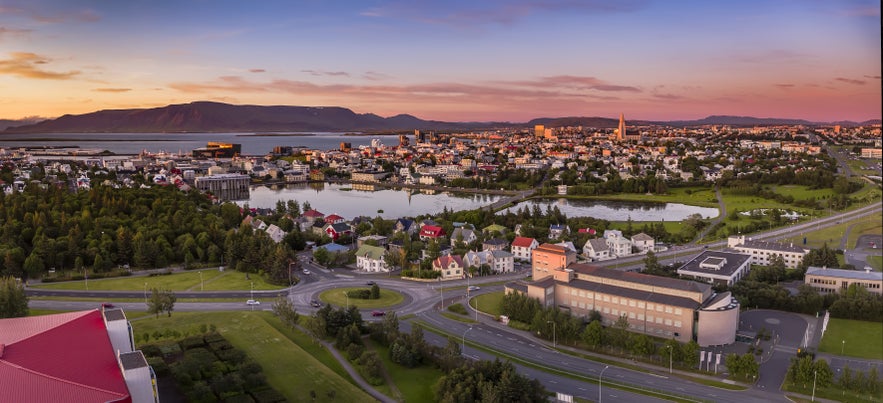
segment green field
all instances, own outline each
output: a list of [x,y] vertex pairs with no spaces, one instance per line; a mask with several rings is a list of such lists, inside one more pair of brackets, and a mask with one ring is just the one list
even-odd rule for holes
[[485,313],[492,315],[496,317],[502,314],[500,310],[504,293],[504,291],[497,292],[481,294],[470,299],[469,303],[471,307]]
[[790,195],[796,200],[803,200],[812,198],[817,199],[827,198],[835,195],[834,191],[830,188],[818,189],[811,189],[807,186],[799,185],[776,185],[771,186],[771,190],[782,195]]
[[[883,235],[883,214],[870,215],[868,218],[850,222],[855,224],[850,231],[848,239],[847,246],[851,248],[864,247],[868,245],[857,245],[856,242],[861,235]],[[879,248],[882,245],[878,245]]]
[[883,271],[883,256],[877,255],[875,256],[868,256],[867,259],[867,264],[877,271]]
[[593,196],[567,196],[564,198],[573,199],[621,200],[628,201],[678,203],[706,207],[718,207],[713,190],[706,188],[673,188],[669,189],[667,194],[641,194],[629,193],[611,194],[597,197]]
[[[662,221],[663,225],[667,232],[671,234],[676,234],[681,232],[684,226],[683,222],[679,221]],[[625,230],[628,225],[628,221],[611,221],[610,229]],[[633,221],[632,226],[634,229],[639,230],[646,224],[655,224],[659,222],[641,221]]]
[[351,306],[355,306],[361,309],[382,308],[393,306],[401,303],[404,299],[402,294],[393,290],[380,288],[380,299],[368,300],[352,298],[347,298],[345,294],[349,291],[369,288],[371,287],[350,287],[348,288],[336,288],[322,292],[319,297],[320,301],[330,304],[345,307],[349,304]]
[[195,291],[250,290],[253,283],[254,290],[271,290],[284,288],[265,282],[262,277],[256,274],[250,274],[248,280],[245,273],[229,270],[223,272],[213,269],[179,272],[167,275],[127,277],[121,277],[105,279],[51,283],[33,285],[34,288],[76,290],[127,291],[142,291],[156,288],[177,291]]
[[819,351],[839,355],[843,350],[843,355],[868,359],[883,360],[883,323],[879,323],[862,321],[830,318],[827,329],[819,346]]
[[[883,219],[883,215],[879,214],[875,214],[866,218],[862,218],[844,222],[832,226],[824,227],[819,226],[817,230],[807,232],[807,233],[789,238],[783,239],[783,242],[792,242],[796,245],[800,245],[809,248],[821,248],[826,242],[829,248],[838,248],[846,230],[849,226],[854,225],[850,233],[847,246],[854,246],[859,234],[867,234],[880,233],[881,227],[880,220]],[[807,237],[807,244],[803,244],[803,237]]]
[[[261,365],[270,385],[285,396],[290,401],[311,401],[309,391],[317,391],[317,401],[372,401],[373,399],[323,362],[328,359],[320,360],[312,354],[331,355],[323,349],[306,352],[299,344],[310,343],[309,336],[284,328],[277,318],[270,312],[207,312],[205,313],[175,313],[172,317],[148,318],[133,322],[134,332],[138,335],[158,330],[173,329],[181,331],[196,329],[203,324],[214,324],[219,332],[235,347],[244,351],[253,359]],[[331,390],[336,396],[332,400],[326,394]]]
[[384,367],[401,395],[401,399],[406,402],[429,402],[435,400],[432,388],[444,374],[438,369],[431,365],[425,365],[412,368],[408,368],[392,362],[389,357],[389,348],[374,343],[371,347],[377,351],[382,360]]

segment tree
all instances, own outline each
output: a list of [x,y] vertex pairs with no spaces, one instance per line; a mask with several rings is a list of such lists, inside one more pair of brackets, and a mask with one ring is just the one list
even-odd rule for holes
[[658,263],[658,259],[653,251],[648,251],[643,261],[645,265],[645,270],[652,272],[657,271],[661,269],[661,265]]
[[330,254],[325,247],[318,247],[313,253],[313,259],[322,266],[326,265],[330,257]]
[[599,321],[591,321],[582,333],[581,337],[584,343],[594,348],[600,347],[603,343],[603,336],[604,330]]
[[272,307],[273,311],[280,319],[282,323],[292,328],[296,326],[300,318],[300,316],[289,299],[284,297],[279,297]]
[[370,299],[379,299],[380,297],[380,290],[379,286],[375,283],[376,284],[373,284],[370,290]]
[[151,295],[148,301],[148,313],[154,313],[158,319],[159,313],[166,312],[170,318],[177,298],[171,290],[160,290],[153,287]]
[[19,281],[10,276],[0,277],[0,318],[5,318],[22,317],[27,316],[29,312],[28,303],[28,299],[23,286]]

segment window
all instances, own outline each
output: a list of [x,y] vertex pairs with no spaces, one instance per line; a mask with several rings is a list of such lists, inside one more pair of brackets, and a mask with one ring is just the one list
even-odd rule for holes
[[665,319],[665,325],[670,326],[672,325],[672,321],[669,319]]
[[608,295],[604,295],[603,297],[603,301],[606,302],[610,302],[610,299]]
[[658,324],[662,324],[663,322],[663,318],[659,317],[656,318],[656,323]]
[[611,313],[616,316],[619,316],[619,311],[617,309],[613,309]]
[[653,310],[654,308],[654,304],[652,303],[647,303],[647,309],[649,310]]
[[[617,297],[613,297],[612,299],[612,303],[616,304],[619,303],[619,298]],[[606,302],[606,297],[605,300]]]
[[629,306],[631,307],[635,307],[636,305],[636,301],[634,300],[629,300]]
[[586,295],[585,291],[584,290],[580,290],[579,292],[579,296],[581,297],[585,297]]
[[578,295],[578,291],[575,289],[571,289],[571,295]]
[[672,314],[672,308],[670,306],[666,306],[665,308],[665,312],[670,314],[671,312]]
[[637,305],[639,309],[640,308],[645,308],[645,303],[643,301],[639,301]]
[[610,313],[610,311],[608,307],[604,307],[603,310],[603,311],[605,314]]
[[659,312],[663,312],[663,307],[664,306],[656,304],[656,311]]
[[650,315],[647,316],[647,321],[649,322],[653,322],[654,320],[654,316]]
[[674,312],[676,316],[677,315],[682,315],[682,309],[680,308],[675,308]]
[[629,319],[635,319],[636,317],[635,313],[633,312],[629,312],[628,315],[629,315]]
[[637,313],[637,319],[640,320],[644,320],[644,315],[639,313],[638,315]]
[[682,322],[680,321],[674,321],[674,326],[678,328],[681,328],[682,326]]

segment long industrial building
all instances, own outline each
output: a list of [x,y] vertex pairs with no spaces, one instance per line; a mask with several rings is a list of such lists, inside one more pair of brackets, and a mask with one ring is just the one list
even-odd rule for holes
[[[543,306],[565,309],[577,316],[587,317],[593,310],[600,313],[604,325],[611,326],[623,315],[629,320],[629,330],[657,337],[672,338],[682,342],[696,340],[700,346],[723,345],[734,343],[739,321],[739,304],[729,292],[717,294],[712,289],[711,285],[697,282],[608,269],[588,264],[568,264],[566,252],[547,247],[540,246],[533,253],[533,281],[507,284],[507,292],[521,292],[530,297],[538,299]],[[557,266],[550,266],[551,261],[562,262]],[[557,259],[544,254],[560,254]]]

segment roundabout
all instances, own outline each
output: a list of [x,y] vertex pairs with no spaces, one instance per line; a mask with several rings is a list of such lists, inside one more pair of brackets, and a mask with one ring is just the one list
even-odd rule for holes
[[347,297],[347,293],[351,291],[366,290],[371,288],[361,287],[342,287],[326,290],[320,293],[316,299],[326,304],[334,305],[343,307],[350,306],[354,306],[360,309],[370,309],[394,307],[403,303],[405,299],[405,295],[397,291],[383,288],[380,289],[380,297],[377,299],[364,299],[352,297]]

